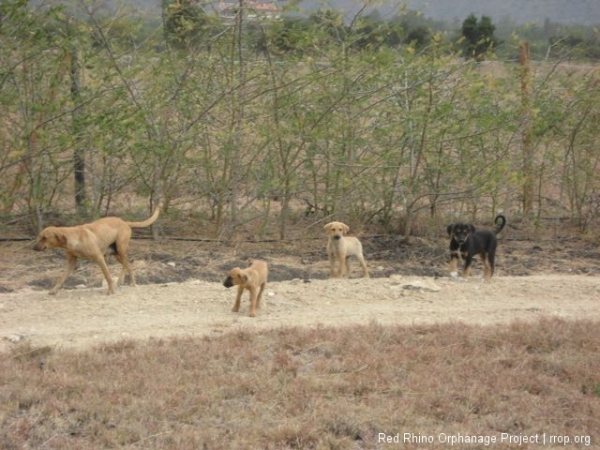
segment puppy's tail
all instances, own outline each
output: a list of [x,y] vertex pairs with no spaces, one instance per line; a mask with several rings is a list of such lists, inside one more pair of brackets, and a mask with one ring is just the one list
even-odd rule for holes
[[494,221],[495,227],[495,231],[494,229],[495,234],[499,234],[505,226],[506,224],[506,218],[502,215],[497,215]]
[[160,203],[156,208],[152,216],[144,221],[140,222],[127,222],[128,225],[132,228],[140,228],[147,227],[151,225],[158,219],[162,206]]

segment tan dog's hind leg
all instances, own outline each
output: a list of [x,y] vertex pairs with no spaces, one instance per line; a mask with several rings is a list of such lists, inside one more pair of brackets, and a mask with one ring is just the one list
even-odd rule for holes
[[[265,287],[266,287],[266,283],[264,283],[260,285],[260,288],[258,294],[256,307],[259,308],[261,307],[261,301]],[[266,303],[266,301],[262,301],[262,304],[265,305]]]
[[134,273],[129,263],[128,258],[128,250],[129,242],[131,238],[131,232],[121,234],[115,244],[116,251],[115,255],[118,261],[122,265],[122,270],[119,276],[118,281],[118,285],[122,285],[124,282],[126,274],[128,274],[130,278],[130,286],[136,286],[136,282]]
[[130,285],[132,286],[136,286],[136,282],[134,274],[126,258],[127,257],[117,257],[117,258],[122,265],[123,267],[118,279],[118,285],[122,285],[124,284],[125,274],[129,274],[130,280]]
[[369,277],[370,277],[366,263],[366,262],[362,254],[358,254],[357,257],[363,270],[363,276],[368,278]]
[[117,253],[116,256],[117,259],[122,266],[122,270],[119,276],[118,281],[118,285],[122,285],[124,282],[126,272],[129,275],[130,279],[130,286],[136,286],[136,283],[134,273],[132,270],[126,255],[125,254]]

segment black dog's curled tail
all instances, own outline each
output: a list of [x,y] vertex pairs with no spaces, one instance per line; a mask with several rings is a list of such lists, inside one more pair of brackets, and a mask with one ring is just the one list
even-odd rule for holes
[[494,232],[496,234],[500,233],[506,224],[506,220],[505,216],[498,214],[494,220],[495,228]]

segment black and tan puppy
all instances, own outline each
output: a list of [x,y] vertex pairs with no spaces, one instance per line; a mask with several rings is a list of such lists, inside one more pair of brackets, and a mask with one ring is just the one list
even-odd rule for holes
[[241,269],[238,267],[231,269],[223,284],[227,288],[237,285],[238,289],[235,303],[232,312],[238,312],[240,307],[243,292],[246,288],[250,293],[250,317],[256,317],[256,308],[260,308],[260,304],[263,292],[266,286],[268,275],[268,267],[265,261],[255,260],[247,269]]
[[489,281],[493,275],[495,263],[495,256],[497,245],[497,240],[496,235],[504,228],[506,221],[505,216],[499,215],[494,219],[495,226],[495,230],[483,230],[477,231],[473,225],[462,223],[455,223],[448,226],[447,231],[450,238],[450,275],[454,277],[458,276],[457,267],[459,258],[463,258],[465,262],[462,277],[468,277],[473,258],[477,255],[481,256],[484,266],[484,280]]

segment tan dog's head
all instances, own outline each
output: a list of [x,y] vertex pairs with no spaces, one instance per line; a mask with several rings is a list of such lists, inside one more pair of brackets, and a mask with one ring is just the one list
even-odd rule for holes
[[328,223],[323,227],[328,233],[331,238],[337,240],[341,239],[349,230],[348,226],[341,222],[336,221]]
[[243,285],[247,283],[248,279],[248,275],[243,272],[240,268],[236,267],[236,268],[230,270],[228,275],[223,284],[225,287],[229,288],[235,285]]
[[59,228],[55,227],[47,227],[39,233],[39,234],[33,248],[37,251],[42,251],[48,248],[58,248],[62,247],[66,244],[66,240]]

